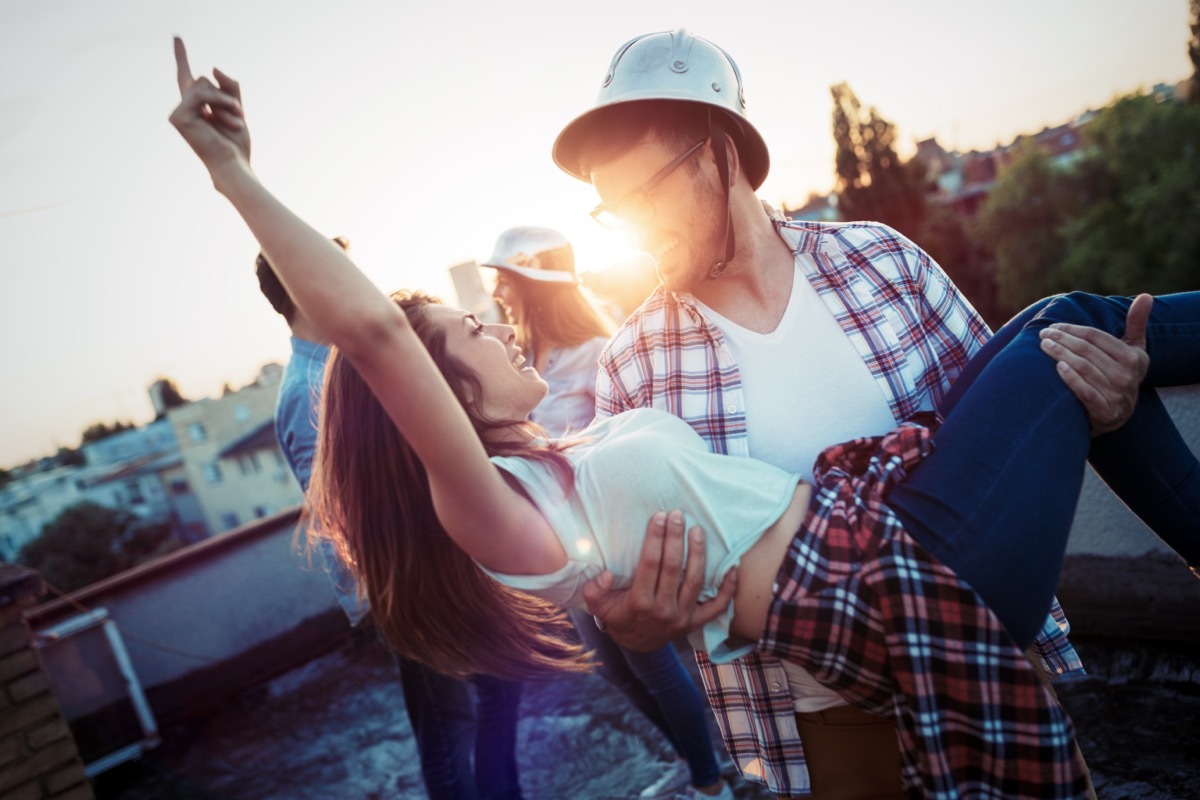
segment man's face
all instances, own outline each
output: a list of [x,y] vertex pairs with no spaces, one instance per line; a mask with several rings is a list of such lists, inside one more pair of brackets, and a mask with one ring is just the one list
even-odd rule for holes
[[618,215],[638,246],[655,258],[659,277],[669,291],[686,291],[707,277],[709,267],[723,256],[722,227],[720,223],[725,211],[710,148],[706,142],[677,167],[647,190],[641,188],[682,154],[668,149],[650,137],[617,158],[592,170],[590,177],[603,205]]

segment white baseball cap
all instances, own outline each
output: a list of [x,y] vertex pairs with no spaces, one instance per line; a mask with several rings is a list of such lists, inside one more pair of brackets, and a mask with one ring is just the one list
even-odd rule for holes
[[[505,271],[536,282],[572,285],[577,283],[574,268],[574,259],[569,240],[562,233],[549,228],[530,226],[521,226],[508,229],[500,234],[489,257],[480,264],[482,266]],[[566,248],[565,258],[559,257],[553,260],[544,257],[549,251],[560,250]]]

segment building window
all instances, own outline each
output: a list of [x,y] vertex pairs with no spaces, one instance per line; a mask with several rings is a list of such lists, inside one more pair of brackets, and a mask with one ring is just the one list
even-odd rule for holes
[[171,479],[170,486],[170,490],[173,495],[180,496],[188,494],[190,490],[187,480],[182,478]]
[[249,407],[243,404],[239,404],[234,407],[234,417],[236,421],[242,423],[250,421],[252,415]]
[[128,492],[130,503],[143,503],[145,500],[139,484],[135,481],[130,481],[125,485]]
[[215,462],[209,462],[204,465],[204,470],[205,476],[210,484],[219,484],[222,480],[222,472],[220,468],[220,465]]
[[262,518],[268,516],[270,512],[269,507],[260,505],[254,507],[254,513],[257,518]]
[[252,452],[243,454],[238,457],[238,462],[241,473],[244,476],[261,472],[261,466],[256,453]]
[[236,513],[230,512],[226,512],[221,514],[221,522],[223,529],[227,530],[238,527],[239,522]]
[[207,440],[207,432],[203,422],[197,421],[188,424],[187,428],[187,432],[190,440],[195,443],[201,443]]

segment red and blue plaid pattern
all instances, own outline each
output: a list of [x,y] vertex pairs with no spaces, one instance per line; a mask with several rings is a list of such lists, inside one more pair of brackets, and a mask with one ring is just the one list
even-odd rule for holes
[[[796,262],[872,372],[897,421],[934,407],[974,353],[991,334],[986,325],[937,264],[909,240],[888,227],[874,223],[777,223],[780,236],[796,254]],[[686,420],[715,452],[749,456],[741,376],[720,330],[708,323],[689,296],[658,290],[629,318],[602,355],[597,383],[597,416],[611,416],[633,408],[655,407]],[[723,666],[713,665],[703,653],[695,655],[725,746],[743,774],[783,796],[808,793],[809,781],[785,673],[777,658],[753,653]],[[1057,601],[1035,645],[1051,675],[1080,671],[1082,666],[1066,636],[1068,626]]]
[[1073,759],[1074,734],[1071,722],[992,612],[969,585],[917,545],[885,503],[887,491],[933,448],[930,428],[906,424],[887,436],[853,441],[824,450],[815,469],[814,498],[803,526],[796,534],[776,580],[775,598],[759,648],[802,666],[850,702],[896,719],[903,757],[902,778],[910,796],[928,798],[1087,797],[1087,781],[1080,764]]

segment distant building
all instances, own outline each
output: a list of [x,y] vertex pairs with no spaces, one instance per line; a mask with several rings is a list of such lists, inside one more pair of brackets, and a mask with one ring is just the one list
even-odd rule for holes
[[272,417],[224,447],[217,455],[217,462],[223,474],[236,476],[239,496],[243,502],[239,505],[228,503],[221,509],[226,523],[232,522],[236,525],[267,516],[300,503],[303,498],[300,487],[287,465],[277,444]]
[[809,221],[824,222],[835,221],[839,219],[836,193],[824,194],[812,193],[803,205],[795,209],[790,209],[785,204],[782,210],[784,215],[794,221]]
[[66,508],[88,499],[83,490],[81,478],[87,468],[74,466],[61,466],[25,474],[9,482],[0,492],[0,560],[12,562],[25,544],[40,535],[44,526],[53,520]]
[[160,475],[161,464],[180,461],[178,452],[161,456],[151,456],[132,459],[123,464],[83,468],[76,478],[76,483],[86,500],[111,508],[125,510],[147,523],[168,522],[171,516],[171,507],[169,497],[162,483]]
[[58,466],[26,472],[9,483],[0,494],[0,559],[12,561],[25,543],[41,534],[43,528],[70,506],[86,502],[126,511],[145,524],[168,523],[184,541],[194,541],[204,537],[206,528],[186,479],[181,475],[172,478],[172,473],[182,462],[175,434],[167,420],[159,420],[143,427],[122,431],[97,441],[84,443],[80,449],[86,463],[80,466]]
[[1066,169],[1078,162],[1085,154],[1081,130],[1097,113],[1089,110],[1069,122],[1053,127],[1047,127],[1034,134],[1022,134],[1006,145],[1000,145],[988,151],[972,151],[965,153],[947,151],[932,137],[917,142],[916,157],[925,168],[931,187],[931,199],[936,203],[950,207],[963,216],[974,217],[1003,171],[1021,147],[1033,144],[1047,153],[1053,166]]
[[266,364],[253,384],[215,399],[203,399],[166,410],[166,416],[141,427],[123,431],[80,446],[85,465],[62,466],[49,459],[20,472],[0,490],[0,561],[13,561],[22,547],[69,507],[85,501],[128,512],[144,524],[169,524],[178,538],[191,543],[302,502],[302,493],[276,445],[273,430],[274,407],[282,372],[279,364]]
[[279,385],[279,370],[265,369],[255,383],[218,398],[205,398],[168,411],[167,418],[179,443],[182,465],[172,476],[177,485],[190,484],[209,536],[226,531],[259,517],[299,503],[302,499],[300,488],[286,466],[274,440],[272,424]]
[[80,448],[89,467],[111,466],[150,456],[178,453],[178,444],[171,425],[163,418],[139,428],[133,428],[110,435],[97,441],[83,443]]

